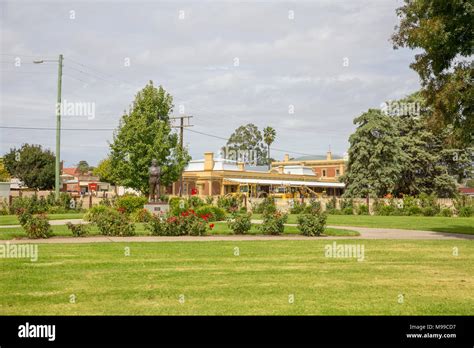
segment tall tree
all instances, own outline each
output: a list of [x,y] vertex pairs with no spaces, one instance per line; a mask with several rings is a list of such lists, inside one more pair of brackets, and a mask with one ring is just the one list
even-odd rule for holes
[[232,159],[238,160],[249,163],[254,163],[258,165],[265,165],[267,161],[266,151],[264,147],[262,134],[256,125],[249,123],[251,124],[244,125],[237,128],[227,141],[226,152],[226,157]]
[[410,65],[419,74],[423,88],[422,93],[433,110],[428,123],[433,130],[439,133],[449,124],[453,125],[455,131],[453,140],[466,144],[472,144],[474,140],[473,132],[474,128],[474,67],[472,63],[472,56],[474,52],[474,31],[471,26],[474,21],[474,8],[472,0],[451,0],[447,1],[419,0],[406,0],[404,5],[396,10],[401,20],[392,37],[394,48],[405,47],[423,50],[415,56],[415,62]]
[[43,150],[41,145],[35,145],[23,144],[20,149],[12,148],[4,157],[4,164],[6,169],[12,176],[20,179],[27,187],[37,189],[50,189],[54,186],[55,180],[55,155],[49,150]]
[[358,126],[355,132],[349,137],[350,147],[348,152],[349,158],[347,170],[342,179],[346,184],[346,190],[344,194],[347,197],[364,197],[368,196],[377,197],[383,196],[394,191],[401,173],[404,156],[397,137],[397,130],[393,118],[384,114],[379,110],[370,108],[367,112],[354,119],[354,123]]
[[77,164],[77,168],[80,174],[83,175],[88,173],[90,169],[90,167],[87,161],[83,160],[82,160]]
[[265,143],[267,146],[267,160],[269,168],[270,168],[271,164],[270,153],[270,148],[271,144],[275,141],[276,137],[276,133],[275,129],[269,126],[268,126],[263,129],[263,139]]
[[0,158],[0,182],[6,182],[10,181],[11,177],[10,178],[10,173],[5,169],[4,162],[3,158]]
[[94,175],[99,177],[100,181],[107,182],[114,185],[116,182],[116,180],[113,175],[112,161],[110,157],[108,157],[100,161],[96,168],[94,168],[93,173]]
[[149,189],[148,182],[148,169],[151,163],[152,159],[156,159],[161,168],[161,183],[165,186],[177,180],[190,158],[186,150],[180,147],[177,134],[171,132],[171,126],[169,122],[169,116],[173,108],[172,97],[160,85],[157,89],[151,81],[137,94],[129,112],[122,116],[118,129],[114,133],[113,143],[110,144],[111,154],[112,177],[121,185],[135,189],[147,195]]

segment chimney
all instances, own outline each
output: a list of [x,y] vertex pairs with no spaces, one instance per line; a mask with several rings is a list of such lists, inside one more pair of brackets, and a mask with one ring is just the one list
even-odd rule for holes
[[330,160],[332,160],[332,152],[330,151],[327,152],[327,157],[325,158],[329,161]]
[[278,165],[278,173],[283,174],[284,172],[284,166],[280,165],[279,167]]
[[290,160],[289,155],[290,154],[285,154],[284,157],[284,162],[288,162]]
[[241,171],[245,171],[245,162],[238,162],[238,169]]
[[214,153],[212,152],[205,152],[204,155],[204,170],[207,171],[212,171],[214,167]]

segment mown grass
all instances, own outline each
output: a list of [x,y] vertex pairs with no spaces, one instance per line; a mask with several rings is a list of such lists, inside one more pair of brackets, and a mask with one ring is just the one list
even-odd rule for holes
[[[79,219],[83,218],[84,213],[66,213],[62,214],[47,214],[49,220],[53,220],[72,219]],[[0,215],[0,225],[17,225],[20,223],[19,222],[16,215]]]
[[[39,258],[36,263],[25,259],[0,259],[0,314],[5,315],[472,315],[474,306],[474,243],[462,240],[435,241],[337,240],[338,244],[363,243],[365,254],[364,262],[353,259],[325,257],[324,247],[332,241],[312,239],[307,241],[277,241],[138,243],[44,244],[39,245]],[[453,256],[453,248],[457,248],[459,255]],[[75,303],[70,303],[71,295],[75,296]],[[126,256],[125,249],[129,248],[130,256]],[[294,303],[289,302],[290,297],[294,295]]]
[[[0,240],[7,240],[21,238],[27,238],[27,235],[22,227],[10,227],[6,228],[0,228]],[[229,235],[233,234],[225,222],[215,222],[213,230],[208,230],[208,235]],[[356,236],[361,235],[356,231],[342,229],[327,228],[324,235],[331,236]],[[72,232],[68,229],[66,225],[55,225],[51,227],[53,236],[65,236],[72,237]],[[145,224],[141,223],[135,224],[137,236],[144,236],[152,234],[145,228]],[[300,232],[296,226],[285,226],[284,234],[299,234]],[[96,226],[92,224],[88,227],[89,232],[89,236],[99,235],[99,232]],[[253,224],[251,231],[247,234],[252,235],[261,234],[258,228],[258,225]]]
[[[328,215],[327,225],[332,225],[380,228],[391,228],[402,229],[421,230],[439,232],[474,234],[474,217],[465,218],[461,217],[436,217],[414,216],[378,216],[356,215]],[[290,214],[287,223],[293,224],[297,223],[297,214]],[[261,214],[253,214],[252,219],[261,219]]]

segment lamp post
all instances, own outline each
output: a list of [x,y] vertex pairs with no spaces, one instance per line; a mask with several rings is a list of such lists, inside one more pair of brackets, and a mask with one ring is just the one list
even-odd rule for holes
[[61,122],[61,100],[62,78],[63,56],[61,53],[58,60],[37,60],[32,62],[36,64],[41,64],[47,62],[58,62],[58,88],[57,93],[56,116],[56,140],[55,163],[55,198],[59,200],[60,184],[60,144]]

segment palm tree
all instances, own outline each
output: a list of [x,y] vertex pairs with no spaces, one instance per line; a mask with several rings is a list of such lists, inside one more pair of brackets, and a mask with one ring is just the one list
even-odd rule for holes
[[270,145],[274,142],[276,137],[276,133],[275,129],[269,126],[263,129],[263,135],[264,141],[267,146],[267,155],[269,170],[271,165],[270,160]]

